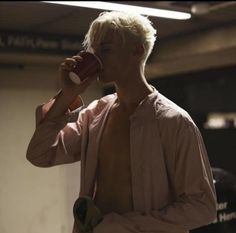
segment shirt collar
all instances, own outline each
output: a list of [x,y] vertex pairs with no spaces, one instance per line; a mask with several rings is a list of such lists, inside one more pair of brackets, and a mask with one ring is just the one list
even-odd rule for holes
[[131,120],[138,117],[144,118],[142,117],[150,117],[150,114],[155,114],[154,110],[153,105],[155,101],[158,97],[159,92],[154,87],[150,85],[153,91],[142,100],[137,107],[134,112],[130,117]]
[[[150,85],[149,85],[152,89],[153,91],[148,95],[141,101],[140,102],[136,108],[134,112],[130,117],[130,121],[131,120],[138,117],[144,117],[154,113],[153,106],[153,104],[158,97],[159,93],[154,86]],[[110,102],[110,107],[116,102],[118,97],[117,98],[117,93],[112,93],[113,97],[111,103]]]

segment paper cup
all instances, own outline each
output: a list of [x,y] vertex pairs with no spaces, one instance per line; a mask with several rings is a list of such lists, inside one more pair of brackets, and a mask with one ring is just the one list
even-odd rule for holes
[[82,61],[77,62],[76,66],[70,73],[69,71],[69,76],[72,81],[77,84],[79,84],[85,79],[90,76],[92,76],[96,74],[96,73],[100,73],[102,69],[102,63],[100,59],[94,54],[89,52],[85,52],[80,55],[83,59]]

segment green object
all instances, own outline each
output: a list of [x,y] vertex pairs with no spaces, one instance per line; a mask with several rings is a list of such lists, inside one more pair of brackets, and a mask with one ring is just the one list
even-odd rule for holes
[[88,196],[83,196],[85,197],[79,197],[75,202],[73,208],[73,213],[75,221],[75,223],[80,233],[87,233],[92,232],[93,228],[101,222],[103,218],[102,214],[98,208],[95,205],[92,199]]

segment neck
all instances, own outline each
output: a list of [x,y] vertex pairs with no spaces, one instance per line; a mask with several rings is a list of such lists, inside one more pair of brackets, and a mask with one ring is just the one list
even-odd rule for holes
[[125,86],[120,83],[115,83],[116,90],[118,98],[118,106],[123,110],[129,112],[133,112],[140,102],[148,95],[153,91],[151,87],[149,85],[144,77],[141,76],[137,77],[137,76],[133,78],[129,77],[126,79]]

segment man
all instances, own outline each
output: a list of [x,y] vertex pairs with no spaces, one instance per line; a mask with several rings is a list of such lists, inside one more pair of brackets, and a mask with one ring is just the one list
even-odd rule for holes
[[100,15],[91,25],[84,42],[85,49],[94,53],[102,60],[103,70],[98,77],[99,81],[103,83],[111,82],[115,85],[116,93],[94,101],[86,108],[81,111],[82,101],[79,96],[97,77],[89,77],[79,85],[73,84],[68,77],[68,73],[81,59],[80,55],[65,59],[61,66],[61,74],[63,82],[62,89],[56,97],[48,103],[37,107],[37,126],[28,148],[27,157],[35,166],[48,167],[72,162],[81,161],[81,179],[80,196],[90,196],[103,215],[103,221],[94,228],[93,233],[127,233],[131,232],[162,233],[183,233],[195,228],[213,222],[216,216],[216,198],[212,175],[204,144],[198,129],[186,111],[182,109],[162,95],[154,88],[147,83],[144,73],[146,61],[152,50],[155,40],[155,30],[147,18],[136,14],[116,12],[107,12]]

